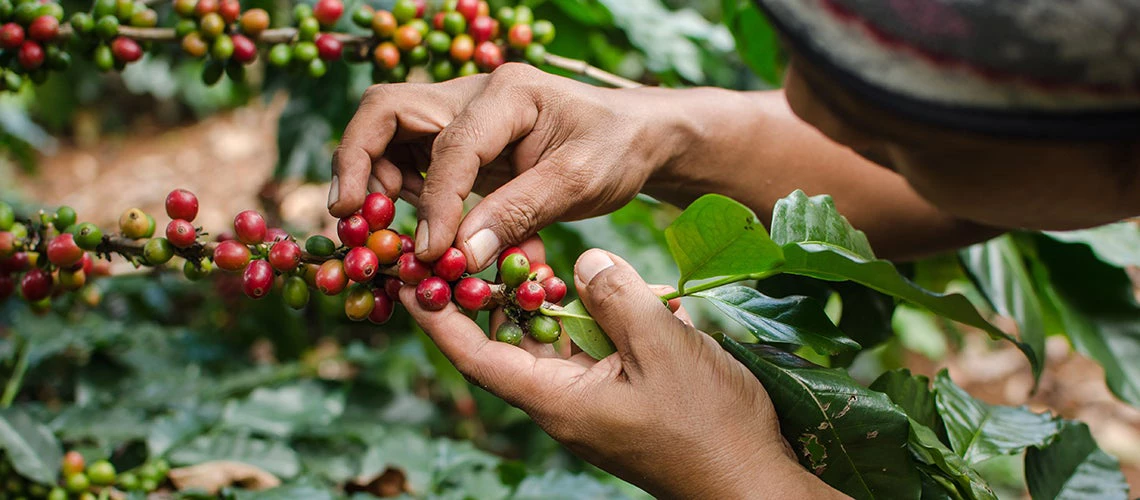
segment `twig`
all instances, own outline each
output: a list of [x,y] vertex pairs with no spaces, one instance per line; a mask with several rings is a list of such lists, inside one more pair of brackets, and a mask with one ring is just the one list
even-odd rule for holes
[[608,85],[617,88],[636,88],[644,86],[635,81],[610,73],[591,65],[584,61],[564,57],[548,53],[545,57],[545,63],[551,66],[591,78]]

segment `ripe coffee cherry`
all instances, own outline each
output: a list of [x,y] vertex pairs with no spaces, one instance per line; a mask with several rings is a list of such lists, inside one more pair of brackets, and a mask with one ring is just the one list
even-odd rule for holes
[[55,17],[48,15],[42,15],[34,20],[29,26],[26,34],[30,39],[43,42],[53,40],[58,35],[59,29],[59,22]]
[[241,13],[240,3],[236,0],[222,0],[220,3],[218,12],[227,24],[231,24],[237,21]]
[[183,266],[183,273],[186,278],[191,281],[198,281],[209,275],[214,265],[208,260],[195,261],[191,260],[187,260]]
[[20,25],[14,22],[9,22],[0,27],[0,47],[7,49],[14,49],[20,47],[25,40],[25,31]]
[[30,257],[29,257],[27,252],[18,252],[7,258],[0,258],[0,275],[5,274],[23,272],[31,267]]
[[370,231],[377,231],[388,228],[394,219],[395,213],[395,205],[392,199],[381,193],[371,193],[366,197],[361,210],[361,215],[368,223]]
[[38,301],[47,297],[52,293],[53,281],[51,274],[44,270],[39,268],[33,268],[23,275],[20,283],[21,293],[26,301],[33,302]]
[[18,61],[23,68],[30,70],[36,69],[43,65],[45,57],[45,53],[42,46],[37,42],[26,40],[20,47],[17,57]]
[[388,277],[384,282],[384,290],[387,296],[393,300],[396,304],[400,302],[400,297],[399,293],[401,288],[404,286],[404,282],[398,278],[394,277]]
[[348,251],[344,259],[345,272],[348,278],[358,283],[365,283],[371,280],[375,275],[379,266],[379,262],[376,254],[366,247],[355,247]]
[[12,276],[4,275],[0,275],[0,303],[12,296],[15,291],[15,281]]
[[469,61],[473,56],[475,48],[475,43],[471,36],[462,34],[455,37],[451,44],[449,52],[452,59],[459,63],[464,63]]
[[404,253],[398,260],[398,274],[400,279],[406,284],[417,284],[431,276],[431,266],[423,261],[415,257],[414,253]]
[[539,309],[545,300],[545,291],[541,284],[535,281],[528,280],[517,288],[515,299],[519,307],[525,311],[535,311]]
[[60,268],[70,268],[83,259],[83,249],[75,244],[75,237],[65,232],[51,240],[48,246],[48,261]]
[[196,241],[197,234],[195,228],[190,222],[180,219],[175,219],[169,223],[166,229],[166,237],[172,245],[178,248],[187,248],[193,245]]
[[466,258],[463,253],[459,249],[452,247],[447,250],[433,265],[433,273],[446,281],[451,282],[459,279],[466,270]]
[[500,66],[505,62],[502,49],[491,41],[487,41],[477,45],[473,59],[479,67],[485,71],[492,71]]
[[243,273],[242,280],[243,292],[249,297],[253,299],[260,299],[267,295],[272,288],[274,275],[271,265],[267,261],[258,259],[250,262]]
[[289,235],[283,228],[268,228],[267,230],[265,242],[270,243],[289,239]]
[[540,283],[549,278],[554,276],[554,271],[548,264],[532,263],[530,269],[531,274],[535,276],[534,280]]
[[354,214],[338,220],[337,230],[338,236],[342,244],[349,247],[360,247],[366,244],[369,234],[369,226],[367,221],[359,214]]
[[343,262],[339,260],[333,259],[323,263],[318,270],[315,279],[317,289],[326,295],[338,295],[347,285],[348,279],[346,275]]
[[402,253],[401,250],[402,243],[399,237],[395,232],[385,229],[381,229],[371,234],[366,243],[367,248],[375,254],[380,264],[391,264],[397,261]]
[[136,61],[141,58],[142,54],[141,46],[135,40],[125,37],[116,37],[111,44],[111,50],[116,60],[128,63]]
[[294,276],[286,279],[282,289],[282,294],[286,304],[293,309],[301,309],[306,306],[310,298],[310,292],[308,286],[302,278]]
[[383,324],[390,320],[394,309],[394,301],[386,294],[385,290],[379,289],[373,289],[372,292],[374,298],[374,302],[372,310],[368,316],[368,320],[373,323],[378,325]]
[[371,23],[371,27],[376,36],[380,38],[385,39],[392,37],[399,25],[395,17],[391,12],[383,10],[377,10],[373,16]]
[[318,50],[318,55],[322,60],[329,61],[334,61],[340,59],[343,48],[341,42],[331,35],[323,34],[316,38],[315,43]]
[[423,35],[411,24],[398,27],[394,37],[394,42],[398,48],[404,51],[409,51],[420,44],[423,40]]
[[212,13],[217,12],[220,6],[218,0],[198,0],[195,9],[195,14],[200,18]]
[[527,24],[516,24],[509,29],[508,36],[508,42],[514,49],[525,49],[533,40],[533,32],[531,26]]
[[220,268],[227,271],[235,272],[244,269],[250,261],[251,253],[247,246],[235,240],[228,240],[220,243],[214,248],[213,259],[215,264]]
[[415,292],[418,303],[425,309],[431,311],[437,311],[441,310],[447,306],[451,299],[451,291],[449,286],[446,281],[438,277],[428,277],[418,284]]
[[474,20],[478,16],[479,10],[479,0],[457,0],[455,7],[455,11],[463,15],[464,18],[468,21]]
[[336,248],[335,243],[330,239],[324,236],[318,235],[314,235],[307,239],[305,247],[307,252],[318,257],[326,257],[332,255]]
[[355,285],[349,291],[345,299],[344,310],[347,317],[353,321],[363,321],[369,317],[375,305],[375,297],[369,288],[359,285]]
[[500,325],[495,334],[496,340],[516,346],[520,345],[525,335],[525,333],[519,325],[511,321],[507,321]]
[[196,218],[199,208],[199,202],[195,195],[189,191],[184,189],[177,189],[170,192],[165,200],[165,208],[168,215],[171,219],[181,219],[191,223]]
[[249,63],[255,60],[257,55],[257,48],[254,42],[249,38],[240,34],[235,34],[230,37],[233,45],[232,60],[238,63],[245,64]]
[[489,304],[492,294],[491,286],[485,281],[476,277],[469,277],[463,279],[457,283],[454,289],[455,302],[463,308],[469,311],[476,311],[486,309]]
[[72,450],[65,453],[61,463],[61,473],[66,476],[82,472],[86,467],[84,458],[79,452]]
[[414,241],[409,235],[400,234],[401,244],[401,248],[404,253],[414,252],[415,244],[414,246]]
[[270,22],[270,16],[264,9],[258,8],[247,10],[240,18],[241,31],[250,37],[258,37],[264,30],[268,29]]
[[551,277],[541,282],[543,288],[546,294],[546,300],[555,304],[560,303],[567,293],[567,285],[563,280],[557,277]]
[[174,249],[168,239],[159,237],[148,240],[143,249],[143,256],[147,265],[156,266],[164,264],[170,260],[174,254]]
[[476,44],[480,44],[491,39],[493,33],[495,20],[488,16],[477,16],[471,23],[468,32]]
[[444,28],[444,19],[447,13],[442,11],[437,13],[432,17],[432,21],[431,25],[432,29],[442,31]]
[[374,48],[373,56],[374,62],[380,67],[387,70],[391,70],[398,66],[400,62],[400,53],[398,48],[391,42],[383,42]]
[[269,262],[275,270],[283,273],[293,271],[300,264],[302,251],[297,243],[289,240],[283,240],[274,243],[270,250],[268,257]]
[[500,276],[504,283],[509,287],[516,287],[520,285],[529,278],[530,270],[530,264],[528,259],[521,252],[511,254],[504,260],[500,270]]
[[0,258],[8,258],[15,254],[16,250],[16,237],[10,232],[5,231],[0,233]]
[[267,229],[265,221],[261,214],[253,210],[246,210],[236,215],[234,221],[234,228],[237,239],[243,243],[251,245],[258,244],[263,242],[267,233]]
[[313,15],[322,26],[332,26],[337,22],[343,13],[344,9],[344,5],[341,0],[318,0],[313,9]]
[[542,315],[537,315],[530,319],[528,326],[529,331],[532,337],[539,342],[549,344],[556,342],[561,334],[561,326],[556,319]]

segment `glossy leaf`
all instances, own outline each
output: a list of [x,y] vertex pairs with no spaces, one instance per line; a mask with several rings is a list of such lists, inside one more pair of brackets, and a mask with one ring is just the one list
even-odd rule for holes
[[750,209],[732,199],[718,195],[705,195],[690,205],[665,231],[667,243],[681,273],[678,289],[683,290],[688,281],[728,276],[765,273],[779,266],[783,260],[782,252]]
[[945,370],[935,378],[934,385],[937,407],[942,418],[953,450],[965,459],[968,464],[974,465],[994,457],[1018,453],[1030,446],[1043,446],[1051,442],[1061,429],[1061,422],[1049,415],[1034,413],[1023,407],[993,406],[975,399],[951,381]]
[[1140,225],[1130,221],[1112,224],[1084,230],[1061,232],[1047,232],[1043,234],[1055,240],[1071,243],[1082,243],[1088,245],[1100,260],[1118,267],[1140,266]]
[[981,476],[965,462],[963,458],[956,454],[942,442],[938,438],[933,430],[912,419],[908,446],[916,460],[938,469],[941,475],[955,485],[954,491],[963,498],[978,500],[996,500],[997,496]]
[[300,472],[300,463],[296,452],[283,442],[252,437],[246,434],[227,432],[200,436],[184,445],[176,446],[168,455],[168,459],[173,465],[180,466],[192,465],[215,460],[229,460],[241,462],[256,466],[283,479],[292,478]]
[[862,387],[844,371],[818,367],[792,355],[759,344],[743,345],[724,335],[718,335],[717,339],[725,349],[746,366],[764,385],[780,418],[781,431],[795,451],[802,464],[831,486],[855,498],[901,498],[918,496],[921,480],[907,447],[909,422],[906,415],[884,394]]
[[206,427],[204,422],[191,412],[180,412],[162,417],[155,419],[149,430],[146,440],[148,455],[154,457],[160,457],[173,447],[183,443],[200,434]]
[[933,391],[930,387],[930,381],[927,377],[920,375],[912,375],[908,369],[897,369],[883,373],[870,385],[870,389],[884,393],[912,419],[922,425],[932,429],[941,428]]
[[1043,448],[1034,447],[1029,449],[1025,458],[1025,472],[1028,489],[1033,499],[1129,499],[1129,486],[1121,470],[1119,461],[1101,450],[1093,438],[1086,424],[1065,420],[1061,432],[1051,444]]
[[859,344],[846,337],[831,321],[826,314],[821,303],[811,297],[795,296],[777,299],[765,295],[754,289],[744,286],[736,285],[716,288],[695,295],[708,300],[727,316],[744,326],[762,342],[808,346],[822,354],[833,354],[844,351],[859,349]]
[[854,228],[845,217],[838,212],[830,195],[822,195],[809,197],[801,190],[796,190],[785,198],[778,200],[774,207],[771,228],[771,237],[778,245],[785,246],[792,243],[825,243],[845,250],[867,260],[873,260],[875,256],[864,233]]
[[576,300],[563,307],[558,317],[561,321],[564,330],[575,344],[594,359],[599,360],[617,351],[612,342],[597,323],[589,314],[580,300]]
[[37,422],[31,415],[19,408],[0,409],[0,449],[6,453],[7,460],[20,475],[41,484],[53,484],[57,481],[63,454],[61,445],[48,427]]
[[225,427],[247,429],[272,436],[287,437],[300,430],[310,427],[325,427],[344,412],[344,394],[339,392],[328,394],[314,383],[305,383],[274,388],[256,388],[244,401],[232,401],[227,405],[221,422]]
[[724,21],[735,38],[737,51],[752,70],[770,85],[777,86],[781,83],[786,63],[782,52],[777,34],[764,15],[757,9],[753,0],[722,0],[722,6]]

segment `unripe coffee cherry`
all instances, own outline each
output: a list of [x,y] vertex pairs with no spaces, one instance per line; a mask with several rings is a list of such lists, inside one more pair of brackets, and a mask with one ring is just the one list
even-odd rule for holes
[[197,3],[195,0],[174,0],[174,4],[173,7],[176,14],[181,17],[186,18],[194,16]]
[[5,231],[0,233],[0,258],[8,258],[15,254],[16,250],[16,237],[10,232]]
[[247,10],[240,18],[241,31],[250,37],[256,38],[265,30],[270,26],[270,16],[264,9],[258,8]]
[[381,229],[371,234],[368,238],[366,245],[376,256],[380,264],[385,265],[395,263],[399,258],[402,253],[401,249],[402,243],[399,237],[395,232],[385,229]]
[[500,270],[500,276],[504,284],[512,288],[519,286],[528,279],[530,272],[530,264],[527,258],[521,253],[513,253],[504,260]]
[[240,3],[236,0],[222,0],[219,4],[219,8],[218,12],[227,24],[231,24],[237,21],[241,13]]
[[255,43],[249,38],[240,34],[235,34],[230,37],[233,45],[232,61],[242,64],[246,64],[255,60],[257,55],[257,48]]
[[431,276],[431,266],[423,261],[415,257],[414,253],[404,253],[398,260],[398,273],[399,277],[405,284],[414,285]]
[[388,228],[394,219],[395,215],[395,205],[392,199],[381,193],[371,193],[366,196],[360,214],[368,222],[370,231],[377,231]]
[[287,279],[283,285],[282,294],[286,304],[293,309],[301,309],[305,307],[309,301],[310,295],[309,287],[301,277],[294,276]]
[[91,485],[90,481],[86,475],[82,473],[77,473],[67,476],[65,479],[65,486],[68,491],[74,494],[78,495],[87,491]]
[[528,324],[528,328],[531,335],[536,341],[547,344],[551,344],[557,341],[561,334],[561,326],[556,319],[539,314],[531,318]]
[[510,321],[506,321],[501,324],[495,333],[496,340],[516,346],[520,345],[525,335],[525,333],[519,325]]
[[81,269],[72,271],[70,270],[60,270],[58,274],[59,288],[64,291],[76,291],[83,287],[86,283],[86,273]]
[[313,41],[320,30],[320,23],[314,18],[308,17],[300,20],[298,24],[298,39],[302,41]]
[[165,208],[168,215],[171,219],[181,219],[191,223],[196,218],[199,208],[199,201],[193,193],[184,189],[175,189],[169,193],[165,200]]
[[40,268],[33,268],[23,275],[20,282],[21,293],[25,300],[31,302],[38,301],[47,297],[51,294],[53,285],[53,279],[50,273]]
[[541,284],[535,281],[529,280],[520,285],[516,292],[515,299],[519,307],[525,311],[535,311],[539,309],[545,300],[545,291]]
[[371,23],[372,30],[376,36],[382,39],[387,39],[392,37],[399,25],[395,17],[391,12],[383,10],[377,10],[373,16]]
[[70,232],[67,228],[71,228],[77,223],[77,215],[74,209],[68,206],[60,206],[56,212],[52,223],[59,231]]
[[441,29],[450,35],[455,36],[466,32],[468,21],[460,12],[450,12],[445,14],[442,20],[442,26],[436,29]]
[[289,240],[283,240],[275,242],[270,250],[268,257],[269,262],[275,270],[283,273],[290,272],[296,269],[301,262],[302,252],[298,244]]
[[433,274],[449,282],[457,281],[466,270],[466,258],[463,253],[459,249],[452,247],[445,251],[443,255],[432,266]]
[[369,233],[369,226],[366,220],[359,214],[354,214],[338,220],[337,229],[337,234],[343,245],[350,247],[360,247],[366,244]]
[[0,231],[9,231],[15,223],[15,213],[13,208],[8,204],[0,201]]
[[414,0],[397,0],[393,6],[392,13],[397,22],[403,24],[417,17],[418,7]]
[[292,59],[292,49],[288,44],[280,43],[273,46],[270,50],[268,57],[270,64],[279,67],[284,67],[288,66]]
[[317,19],[320,24],[324,26],[334,26],[344,12],[344,5],[341,0],[318,0],[313,9],[313,17]]
[[404,25],[397,29],[394,38],[394,42],[398,48],[404,51],[409,51],[423,42],[423,36],[413,25]]
[[43,65],[45,57],[45,53],[42,46],[38,43],[34,41],[26,40],[20,47],[17,57],[18,61],[23,68],[30,70],[36,69]]
[[546,49],[544,45],[537,43],[531,43],[525,50],[524,57],[529,64],[536,65],[543,65],[546,61]]
[[148,240],[143,249],[143,256],[147,265],[156,266],[164,264],[170,260],[174,254],[174,249],[170,242],[165,238],[158,237]]
[[374,299],[374,305],[368,317],[369,321],[375,324],[383,324],[390,320],[394,309],[394,302],[387,294],[385,290],[379,289],[373,289],[372,292]]
[[166,229],[166,237],[172,245],[178,248],[187,248],[193,245],[196,241],[197,234],[195,228],[190,222],[180,219],[175,219],[170,222]]
[[199,31],[204,39],[212,39],[222,34],[225,30],[226,24],[219,14],[215,13],[210,13],[202,17],[199,23]]
[[525,49],[533,40],[533,34],[531,26],[527,24],[516,24],[509,29],[508,36],[508,42],[512,48],[520,50]]
[[61,462],[61,471],[62,475],[67,476],[82,472],[86,467],[84,458],[79,452],[73,450],[66,452]]
[[58,34],[60,25],[58,20],[54,17],[49,15],[43,15],[36,18],[29,26],[27,30],[27,35],[30,39],[43,42],[53,40]]
[[500,66],[505,62],[502,49],[491,41],[487,41],[477,45],[473,59],[479,67],[485,71],[492,71]]
[[492,295],[492,291],[490,285],[485,281],[476,277],[469,277],[461,280],[457,283],[454,289],[454,296],[456,304],[469,311],[476,311],[486,309],[490,302]]
[[544,45],[550,44],[555,38],[555,28],[553,22],[546,20],[538,20],[532,25],[533,39],[534,42]]
[[0,27],[0,47],[7,49],[14,49],[20,47],[25,40],[25,31],[20,25],[14,22],[9,22]]
[[250,261],[251,253],[247,246],[235,240],[228,240],[220,243],[214,248],[213,259],[214,263],[221,269],[233,272],[239,271],[245,268]]
[[335,243],[330,239],[324,236],[319,235],[315,235],[308,238],[305,245],[306,251],[314,256],[323,257],[331,256],[334,252],[336,248]]
[[473,56],[475,48],[475,43],[471,36],[462,34],[455,37],[450,47],[449,53],[452,59],[459,63],[465,63],[471,60]]
[[91,483],[104,486],[113,484],[116,476],[116,471],[112,464],[105,460],[99,460],[91,464],[87,469],[87,475]]
[[364,286],[358,285],[354,285],[349,291],[345,299],[344,310],[347,317],[353,321],[363,321],[369,317],[375,305],[375,297],[370,289]]
[[554,271],[549,265],[541,263],[532,263],[530,269],[531,274],[534,275],[534,280],[540,283],[549,278],[554,276]]
[[476,44],[480,44],[491,39],[493,33],[495,21],[490,16],[479,16],[472,20],[468,32]]
[[425,309],[431,311],[437,311],[441,310],[447,306],[451,299],[451,291],[449,286],[446,281],[438,277],[428,277],[418,284],[415,292],[418,303]]
[[215,62],[227,61],[232,55],[234,51],[234,44],[231,37],[222,33],[216,37],[210,48],[210,53]]
[[84,254],[83,250],[75,243],[73,235],[65,233],[56,237],[50,241],[47,247],[47,255],[49,262],[58,267],[67,268],[79,262],[82,258]]
[[365,283],[371,280],[375,276],[379,266],[379,262],[376,254],[366,247],[355,247],[348,251],[344,259],[344,263],[345,273],[349,279],[358,283]]
[[335,61],[341,58],[343,48],[341,42],[329,34],[322,34],[316,38],[315,43],[318,50],[318,55],[322,60],[329,61]]
[[273,269],[267,261],[258,259],[250,262],[243,273],[242,280],[243,292],[249,297],[253,299],[260,299],[267,295],[272,288],[274,277]]
[[373,7],[369,5],[360,5],[352,14],[352,23],[359,27],[367,29],[371,27],[371,25],[375,11]]
[[497,260],[497,268],[501,271],[503,265],[506,259],[510,256],[516,254],[521,254],[525,257],[529,257],[521,248],[516,246],[512,246],[505,249],[501,252]]
[[374,62],[383,69],[390,70],[399,65],[401,56],[398,48],[391,42],[383,42],[374,48],[373,56]]
[[195,14],[200,18],[211,13],[216,13],[220,6],[218,0],[198,0],[195,9]]
[[396,277],[388,277],[384,282],[384,290],[387,296],[392,299],[396,303],[400,303],[400,291],[404,284],[402,280]]
[[324,262],[318,270],[315,279],[317,289],[326,295],[338,295],[347,285],[348,279],[345,273],[345,269],[342,261],[334,259]]
[[205,56],[209,49],[208,45],[198,32],[195,31],[188,34],[182,38],[181,45],[182,50],[192,57],[199,58]]
[[246,210],[236,215],[234,221],[234,228],[237,239],[243,243],[251,245],[259,244],[263,242],[267,233],[267,229],[265,221],[261,214],[253,210]]
[[152,237],[155,233],[156,227],[156,222],[154,218],[148,214],[146,214],[147,226],[142,238],[148,238]]
[[541,283],[546,293],[546,299],[547,301],[555,304],[560,303],[567,293],[567,285],[563,280],[557,277],[551,277],[541,282]]
[[213,267],[211,261],[202,259],[204,260],[199,261],[187,260],[183,266],[183,273],[186,278],[191,281],[198,281],[209,275]]

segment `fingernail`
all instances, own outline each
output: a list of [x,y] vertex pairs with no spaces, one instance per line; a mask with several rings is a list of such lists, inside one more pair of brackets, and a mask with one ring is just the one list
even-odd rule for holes
[[368,183],[368,189],[370,193],[378,193],[387,194],[386,190],[382,183],[374,176],[370,176]]
[[429,234],[427,220],[419,220],[415,233],[415,246],[417,254],[428,250],[429,244]]
[[588,285],[599,273],[609,268],[614,266],[614,263],[604,251],[598,250],[592,250],[583,255],[579,260],[577,266],[577,273],[582,282]]
[[329,193],[327,207],[330,208],[339,200],[339,179],[337,175],[333,175],[331,181],[331,185]]
[[498,237],[494,232],[489,229],[482,229],[465,241],[466,245],[473,258],[478,264],[480,268],[486,267],[495,256],[499,249],[500,242]]

